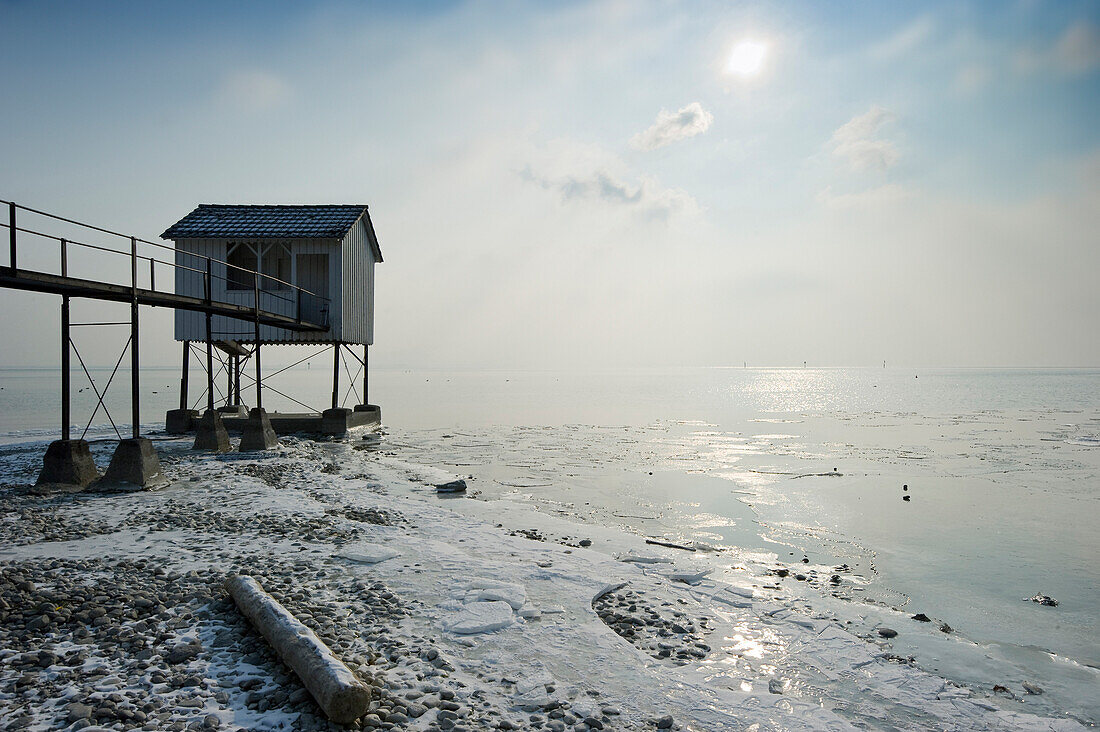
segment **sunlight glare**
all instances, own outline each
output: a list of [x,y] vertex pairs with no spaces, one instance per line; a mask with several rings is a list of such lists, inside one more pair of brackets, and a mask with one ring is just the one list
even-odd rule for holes
[[736,44],[733,48],[727,62],[727,72],[748,78],[756,75],[761,71],[768,49],[768,44],[757,40],[745,39]]

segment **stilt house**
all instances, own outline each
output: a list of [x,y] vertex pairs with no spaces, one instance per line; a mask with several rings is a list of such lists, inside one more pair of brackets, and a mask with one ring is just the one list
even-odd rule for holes
[[[260,310],[288,315],[328,325],[326,332],[302,333],[266,326],[260,329],[261,344],[332,343],[372,345],[373,341],[375,265],[383,259],[366,205],[225,205],[203,204],[165,231],[161,237],[174,241],[176,248],[176,293],[205,297],[207,261],[210,265],[210,299],[253,307],[259,297]],[[211,326],[214,341],[256,342],[252,326],[249,322],[215,315]],[[207,337],[203,313],[176,310],[175,340],[203,342]]]

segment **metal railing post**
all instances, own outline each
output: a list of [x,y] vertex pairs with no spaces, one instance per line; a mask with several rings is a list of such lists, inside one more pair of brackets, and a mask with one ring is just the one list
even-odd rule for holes
[[16,204],[12,201],[9,205],[9,266],[13,272],[17,269],[16,246],[17,235],[16,228]]
[[60,241],[61,274],[62,277],[67,276],[67,241],[63,237]]

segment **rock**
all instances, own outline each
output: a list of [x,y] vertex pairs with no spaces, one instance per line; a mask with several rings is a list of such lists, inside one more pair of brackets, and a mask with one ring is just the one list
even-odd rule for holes
[[884,638],[892,638],[898,635],[897,631],[887,627],[881,627],[876,630],[880,636]]
[[589,547],[593,544],[591,540],[586,538],[587,539],[582,539],[579,543],[580,548],[581,547]]
[[940,631],[944,633],[953,633],[953,628],[946,623],[942,623],[940,627]]
[[670,715],[665,715],[657,720],[656,725],[658,729],[670,729],[673,724],[673,717]]
[[448,493],[466,493],[467,487],[465,480],[461,479],[455,480],[440,484],[433,484],[439,494]]
[[601,730],[605,727],[602,722],[594,717],[587,717],[583,720],[585,724],[587,724],[590,729]]
[[913,615],[911,619],[922,622],[931,622],[931,620],[926,614],[922,613],[918,613]]
[[774,678],[769,680],[768,689],[769,693],[776,694],[783,694],[784,688],[784,683],[779,679]]
[[1041,594],[1037,594],[1030,598],[1031,601],[1044,606],[1054,607],[1058,605],[1058,601],[1051,597]]
[[909,495],[904,495],[902,498],[902,500],[906,502],[910,502],[911,498]]
[[1039,695],[1043,694],[1043,689],[1037,685],[1027,682],[1023,682],[1022,685],[1024,689],[1027,694],[1035,695]]
[[198,656],[202,648],[200,644],[181,644],[173,647],[169,651],[165,656],[167,662],[174,665],[186,663]]
[[85,719],[89,719],[92,715],[92,709],[90,706],[77,702],[69,704],[67,708],[68,715],[67,718],[70,723]]

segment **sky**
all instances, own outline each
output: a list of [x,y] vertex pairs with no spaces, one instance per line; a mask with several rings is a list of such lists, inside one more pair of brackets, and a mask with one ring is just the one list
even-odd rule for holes
[[[0,1],[0,198],[152,239],[199,203],[368,203],[386,260],[377,270],[375,368],[598,368],[748,365],[897,366],[1100,366],[1100,4],[1093,2],[805,2],[67,3]],[[0,290],[0,367],[57,364],[59,297]],[[142,311],[142,363],[177,364],[170,312]],[[84,331],[82,349],[91,362],[113,365],[125,334]],[[125,308],[80,302],[81,318],[125,316]]]

